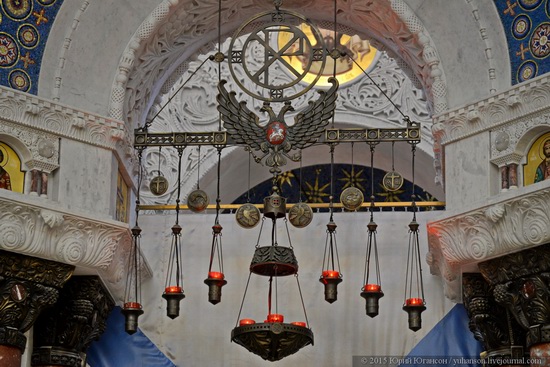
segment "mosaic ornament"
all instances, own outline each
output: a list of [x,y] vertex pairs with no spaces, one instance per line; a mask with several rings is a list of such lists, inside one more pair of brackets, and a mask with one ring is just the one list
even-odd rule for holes
[[39,41],[39,34],[36,28],[31,24],[25,24],[20,26],[18,30],[17,35],[19,42],[25,47],[29,49],[36,47]]
[[536,63],[532,60],[528,60],[521,65],[518,70],[517,77],[518,82],[523,82],[527,80],[531,79],[537,75],[537,71],[538,67]]
[[16,41],[9,34],[1,32],[0,35],[0,67],[7,68],[11,67],[17,63],[19,56],[19,50]]
[[550,23],[542,23],[536,28],[534,30],[529,44],[531,53],[538,58],[544,58],[550,54]]
[[38,2],[39,3],[44,6],[50,6],[54,4],[57,0],[37,0]]
[[10,73],[8,78],[10,86],[14,89],[21,90],[19,91],[27,92],[31,87],[31,83],[29,75],[23,70],[19,69],[15,69]]
[[518,0],[519,6],[528,11],[536,9],[542,2],[544,0]]
[[345,209],[352,211],[354,211],[360,207],[364,201],[364,197],[362,191],[357,188],[353,187],[349,187],[342,191],[340,196],[340,200]]
[[527,16],[524,14],[522,14],[517,16],[514,20],[512,24],[512,32],[515,38],[519,40],[524,39],[529,33],[531,29],[531,19]]
[[302,228],[305,227],[311,223],[313,216],[313,212],[310,206],[304,203],[300,202],[292,206],[292,207],[289,211],[289,220],[292,225],[298,228]]
[[23,20],[27,18],[31,14],[33,7],[33,1],[29,0],[2,0],[2,7],[7,16],[15,20]]
[[208,206],[209,202],[209,198],[205,191],[199,189],[192,191],[189,195],[187,200],[187,204],[190,210],[194,212],[201,212],[205,210]]
[[383,181],[383,186],[386,190],[391,191],[393,192],[398,190],[402,187],[404,180],[401,174],[395,171],[390,171],[384,175]]
[[252,228],[257,225],[260,219],[261,214],[259,210],[256,206],[249,203],[246,203],[239,207],[236,212],[236,220],[238,224],[242,227],[247,228]]

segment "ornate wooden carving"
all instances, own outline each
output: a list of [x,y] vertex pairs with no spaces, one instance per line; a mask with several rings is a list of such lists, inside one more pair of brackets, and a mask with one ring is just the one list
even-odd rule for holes
[[497,302],[507,307],[517,321],[527,331],[526,343],[528,347],[538,343],[550,343],[550,246],[549,244],[526,250],[484,262],[479,264],[480,271],[490,284],[494,284],[494,297]]
[[74,267],[69,265],[4,251],[0,251],[0,345],[7,345],[16,347],[24,351],[26,342],[26,338],[23,334],[32,327],[42,310],[56,302],[59,294],[59,290],[73,273]]
[[51,308],[43,312],[35,324],[34,333],[34,348],[31,362],[32,366],[47,366],[52,365],[81,367],[86,351],[91,342],[99,338],[106,328],[106,320],[115,303],[105,288],[99,277],[95,276],[75,276],[68,281],[66,286],[61,290],[58,302]]
[[476,339],[482,342],[485,348],[487,357],[495,358],[498,357],[520,357],[523,353],[524,348],[525,332],[510,315],[505,308],[494,300],[492,287],[486,281],[480,273],[468,273],[463,275],[463,301],[470,318],[469,327]]

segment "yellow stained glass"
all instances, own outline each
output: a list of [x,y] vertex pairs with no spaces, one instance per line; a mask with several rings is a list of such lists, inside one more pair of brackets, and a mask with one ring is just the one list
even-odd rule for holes
[[[336,62],[336,76],[340,84],[349,82],[362,75],[364,70],[368,70],[373,63],[379,51],[371,45],[368,40],[361,39],[358,35],[351,36],[344,34],[340,36],[338,49],[345,50],[348,54],[352,56],[353,60],[346,56],[341,57],[336,60],[329,56],[326,58],[326,62],[316,86],[331,86],[327,79],[333,76]],[[297,71],[301,74],[307,66],[308,61],[305,56],[284,56],[283,58]],[[312,83],[319,72],[320,62],[313,62],[308,72],[302,81],[306,83]],[[324,29],[320,29],[327,48],[330,52],[334,47],[334,32]],[[279,32],[278,43],[279,48],[285,47],[290,41],[293,34],[290,32]],[[310,26],[306,24],[302,24],[300,28],[308,38],[312,44],[312,46],[316,46],[314,37]],[[287,55],[293,52],[293,48],[299,47],[298,43],[290,47],[286,53]]]
[[15,151],[7,144],[0,142],[0,189],[7,189],[16,192],[23,193],[25,173],[21,170],[21,160]]

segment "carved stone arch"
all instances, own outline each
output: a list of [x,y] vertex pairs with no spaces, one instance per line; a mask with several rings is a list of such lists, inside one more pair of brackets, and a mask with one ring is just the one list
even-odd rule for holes
[[[131,39],[121,59],[111,92],[110,117],[125,120],[131,129],[141,123],[159,92],[166,81],[183,60],[192,59],[204,45],[216,38],[217,22],[217,9],[207,8],[199,9],[196,2],[190,1],[164,0],[141,25]],[[344,3],[339,5],[339,22],[370,32],[378,40],[396,53],[402,55],[402,59],[411,69],[421,82],[429,103],[433,105],[433,114],[441,113],[447,109],[446,94],[447,89],[444,75],[437,52],[429,35],[419,19],[403,0]],[[224,34],[252,15],[266,9],[265,4],[253,0],[246,4],[240,2],[226,3],[221,24]],[[312,1],[287,1],[284,6],[299,12],[304,11],[313,19],[329,19],[329,12],[324,11],[333,4],[328,0],[321,0],[312,5]]]
[[[517,142],[514,150],[516,154],[521,155],[525,159],[527,153],[536,139],[538,139],[541,135],[545,133],[550,132],[550,127],[547,125],[541,125],[543,124],[534,126],[523,134]],[[526,163],[523,160],[522,163]]]
[[16,153],[21,161],[22,165],[21,169],[24,171],[28,171],[31,167],[28,166],[27,163],[31,162],[33,158],[31,151],[27,147],[23,142],[16,137],[10,134],[0,132],[0,141],[10,146]]

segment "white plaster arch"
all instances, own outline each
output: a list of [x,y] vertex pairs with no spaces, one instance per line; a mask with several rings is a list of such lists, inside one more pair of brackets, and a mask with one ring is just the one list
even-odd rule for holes
[[[165,82],[176,68],[186,59],[192,59],[203,46],[217,37],[217,8],[208,4],[198,4],[192,1],[164,0],[141,25],[132,38],[123,54],[112,86],[109,112],[111,117],[124,120],[131,128],[143,123],[143,119]],[[447,110],[445,76],[435,47],[427,31],[418,18],[403,0],[388,0],[373,2],[344,2],[338,5],[338,22],[353,27],[370,35],[391,50],[400,55],[421,82],[428,100],[433,106],[433,112],[437,114]],[[221,25],[223,35],[236,28],[238,24],[254,14],[266,10],[267,6],[258,0],[250,0],[245,2],[229,1],[223,4]],[[331,13],[324,10],[333,7],[330,0],[311,1],[286,1],[284,7],[300,12],[306,11],[311,19],[330,21]]]

